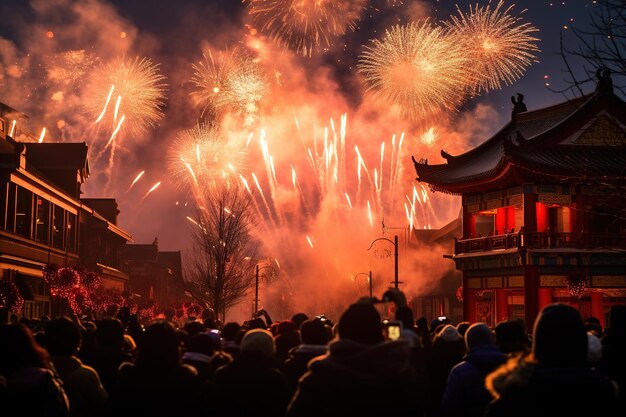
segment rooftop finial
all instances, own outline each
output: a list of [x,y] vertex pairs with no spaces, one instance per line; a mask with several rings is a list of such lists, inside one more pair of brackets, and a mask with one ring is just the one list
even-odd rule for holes
[[596,71],[596,76],[598,80],[596,87],[596,94],[609,94],[613,92],[613,82],[611,77],[611,73],[610,69],[606,68],[604,70],[599,67]]
[[524,99],[524,95],[520,93],[517,93],[517,101],[515,97],[516,96],[511,96],[511,100],[513,104],[512,115],[512,116],[519,113],[527,111],[527,107],[523,101]]

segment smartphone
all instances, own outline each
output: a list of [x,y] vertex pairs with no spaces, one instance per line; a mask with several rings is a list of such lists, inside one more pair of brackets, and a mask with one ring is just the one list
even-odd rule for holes
[[388,340],[390,340],[394,341],[400,339],[401,335],[402,327],[402,322],[398,321],[388,321],[385,323],[386,335]]

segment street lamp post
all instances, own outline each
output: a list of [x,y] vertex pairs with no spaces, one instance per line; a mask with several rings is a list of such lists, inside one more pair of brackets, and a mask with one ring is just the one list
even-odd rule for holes
[[368,277],[369,289],[369,295],[371,299],[373,296],[373,285],[372,276],[372,272],[370,269],[369,274],[367,273],[361,272],[356,274],[354,277],[356,279],[357,276],[364,275]]
[[395,289],[398,289],[401,282],[399,281],[398,264],[398,235],[395,235],[393,241],[387,238],[382,237],[378,238],[373,241],[368,249],[368,251],[372,249],[373,245],[378,241],[383,240],[393,244],[394,246],[394,280],[392,283]]
[[259,296],[259,285],[260,271],[266,268],[272,268],[272,266],[271,265],[267,265],[260,267],[259,268],[258,262],[255,269],[255,294],[254,305],[253,318],[254,316],[258,310]]

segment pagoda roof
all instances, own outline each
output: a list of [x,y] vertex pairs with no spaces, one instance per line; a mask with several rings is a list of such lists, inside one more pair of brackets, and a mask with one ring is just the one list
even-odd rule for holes
[[570,182],[593,178],[607,180],[618,179],[623,180],[626,176],[626,103],[612,93],[595,93],[541,109],[514,114],[511,121],[493,136],[475,148],[455,157],[441,151],[448,163],[432,165],[426,160],[414,161],[418,181],[429,183],[432,190],[458,194],[497,189],[529,182]]

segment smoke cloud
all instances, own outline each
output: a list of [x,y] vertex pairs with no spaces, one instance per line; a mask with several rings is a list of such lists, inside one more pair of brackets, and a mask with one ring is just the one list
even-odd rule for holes
[[[89,145],[92,176],[83,187],[86,197],[116,197],[121,208],[120,225],[134,236],[134,243],[151,242],[158,235],[162,250],[188,250],[190,243],[189,223],[184,219],[195,212],[193,194],[173,181],[167,169],[168,152],[178,132],[214,116],[192,105],[192,64],[200,61],[205,54],[244,48],[263,70],[271,92],[257,104],[252,123],[246,124],[238,115],[224,115],[217,119],[227,142],[240,144],[245,160],[237,175],[247,179],[258,208],[258,238],[263,242],[265,255],[277,259],[281,267],[279,280],[261,285],[262,304],[278,319],[300,311],[337,318],[347,305],[368,292],[364,273],[373,270],[375,292],[380,296],[393,277],[392,244],[382,241],[369,251],[370,242],[379,237],[408,236],[401,239],[401,251],[409,244],[408,225],[428,229],[441,227],[459,215],[459,198],[429,191],[426,184],[417,183],[410,156],[429,159],[429,163],[445,163],[439,154],[441,148],[452,154],[460,154],[488,137],[501,122],[498,113],[487,104],[469,104],[465,110],[440,115],[427,123],[415,124],[394,118],[365,96],[361,77],[356,73],[354,58],[359,52],[352,32],[345,35],[331,54],[315,54],[309,58],[276,46],[253,27],[243,6],[204,2],[185,3],[173,11],[168,25],[133,22],[133,6],[124,17],[115,5],[104,0],[30,0],[29,20],[14,19],[13,40],[0,38],[0,100],[31,117],[18,122],[18,138],[31,141],[46,126],[46,141],[85,141]],[[157,63],[167,85],[164,116],[150,132],[117,136],[114,156],[108,146],[113,129],[97,124],[86,108],[91,75],[101,66],[120,58],[146,57]],[[409,297],[424,294],[453,266],[441,260],[442,248],[420,248],[400,259],[401,279]],[[386,9],[384,21],[424,19],[431,11],[423,2],[407,2],[411,5]],[[247,300],[231,312],[234,319],[250,316],[250,304]],[[270,169],[259,142],[265,140],[275,168]],[[345,147],[341,146],[342,115],[346,115]],[[251,177],[254,172],[266,197],[264,202]],[[130,183],[143,170],[147,173],[129,190]],[[162,185],[146,197],[147,191],[160,180]],[[334,142],[339,154],[327,155]]]

